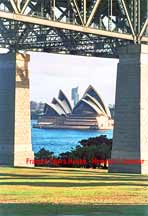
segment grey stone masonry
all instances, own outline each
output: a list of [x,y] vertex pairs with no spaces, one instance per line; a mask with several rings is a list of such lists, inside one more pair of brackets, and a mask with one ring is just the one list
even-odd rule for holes
[[29,81],[28,63],[30,59],[30,56],[26,54],[14,53],[10,53],[6,54],[1,54],[0,57],[0,165],[21,166],[32,166],[34,165],[26,162],[26,158],[34,159],[34,154],[32,150],[31,140],[30,117]]
[[111,159],[111,163],[109,166],[109,172],[118,172],[148,174],[148,45],[130,45],[129,46],[123,47],[119,49],[119,60],[117,74],[116,94],[115,109],[115,123],[113,137],[113,145]]

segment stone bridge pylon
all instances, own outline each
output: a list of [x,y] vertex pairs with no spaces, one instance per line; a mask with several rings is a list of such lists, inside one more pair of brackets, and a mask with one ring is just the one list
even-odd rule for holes
[[115,111],[115,122],[113,138],[113,145],[111,161],[112,163],[109,168],[109,172],[120,172],[133,173],[148,174],[148,45],[129,45],[131,46],[126,46],[119,49],[119,60],[117,74],[116,92]]
[[[34,159],[34,154],[32,150],[31,139],[30,116],[29,80],[28,63],[31,57],[27,54],[16,53],[1,54],[0,57],[0,164],[3,165],[22,166],[26,166],[26,160],[26,158]],[[27,166],[33,166],[29,164]]]

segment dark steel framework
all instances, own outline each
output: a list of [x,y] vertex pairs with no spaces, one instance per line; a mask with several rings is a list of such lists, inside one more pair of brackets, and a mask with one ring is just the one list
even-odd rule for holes
[[0,0],[0,47],[12,50],[26,50],[72,54],[77,55],[108,57],[118,57],[117,47],[133,43],[148,43],[148,0]]

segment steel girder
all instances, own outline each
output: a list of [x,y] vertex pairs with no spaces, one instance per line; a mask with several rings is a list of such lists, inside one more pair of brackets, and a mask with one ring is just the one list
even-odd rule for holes
[[148,0],[0,0],[0,46],[8,48],[11,50],[30,50],[59,53],[60,52],[78,55],[84,55],[108,57],[119,57],[115,48],[132,43],[148,43]]

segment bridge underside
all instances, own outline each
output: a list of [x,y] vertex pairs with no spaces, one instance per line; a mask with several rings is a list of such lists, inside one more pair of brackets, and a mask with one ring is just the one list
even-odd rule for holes
[[148,22],[147,17],[147,0],[69,0],[9,0],[0,0],[0,47],[7,48],[11,50],[27,50],[47,52],[58,53],[64,53],[68,54],[117,58],[118,56],[117,48],[120,46],[125,46],[134,43],[148,43],[147,30],[147,26]]

